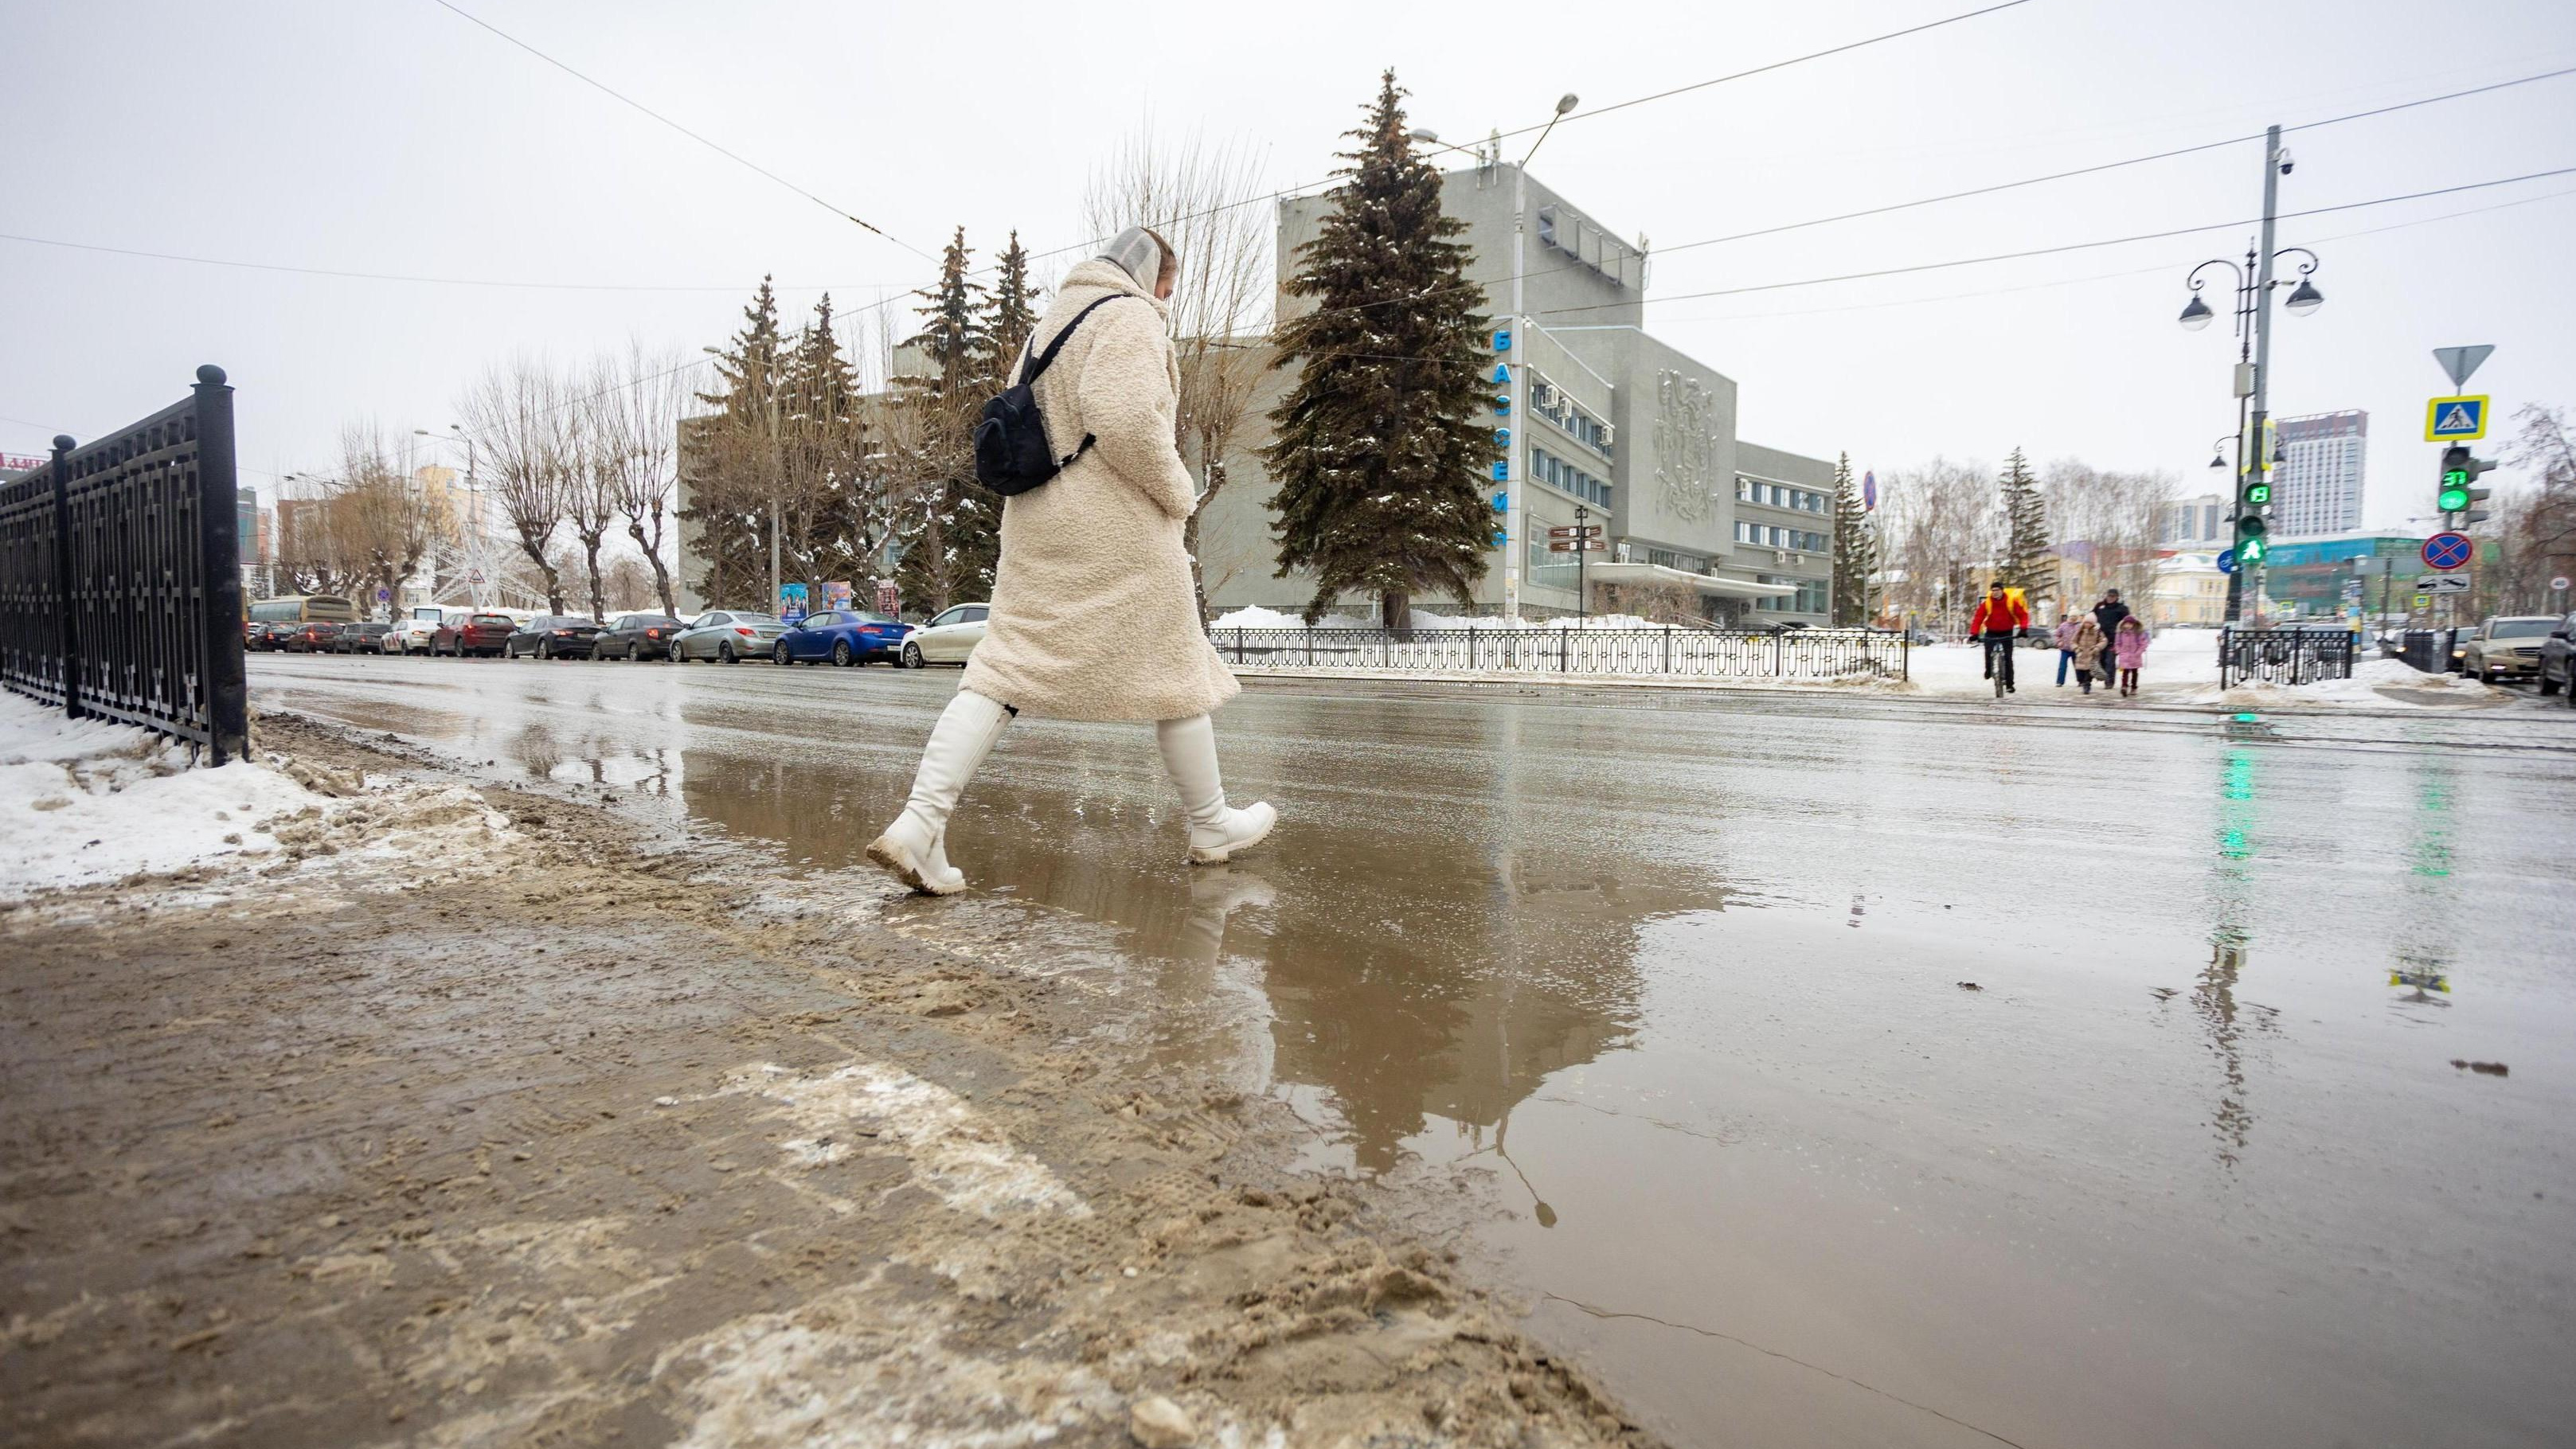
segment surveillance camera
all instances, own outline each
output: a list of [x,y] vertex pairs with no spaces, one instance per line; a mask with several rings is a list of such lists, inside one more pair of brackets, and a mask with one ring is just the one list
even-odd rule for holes
[[2280,154],[2279,168],[2282,175],[2286,175],[2292,172],[2295,164],[2294,159],[2288,150],[2284,149]]

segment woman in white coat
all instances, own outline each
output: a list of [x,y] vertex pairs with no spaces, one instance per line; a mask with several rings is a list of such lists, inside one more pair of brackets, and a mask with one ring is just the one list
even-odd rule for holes
[[1267,837],[1276,819],[1269,804],[1231,810],[1224,798],[1209,712],[1240,690],[1202,628],[1182,533],[1197,493],[1174,442],[1178,373],[1165,322],[1179,267],[1169,245],[1149,229],[1129,228],[1100,256],[1072,268],[1036,329],[1021,368],[1091,308],[1033,387],[1051,446],[1075,458],[1049,482],[1006,499],[1000,526],[1000,556],[986,637],[971,654],[960,688],[936,724],[902,815],[868,848],[869,857],[924,894],[950,894],[965,888],[964,875],[945,858],[944,831],[958,797],[1010,718],[1020,713],[1077,720],[1151,720],[1188,819],[1188,859],[1218,864]]

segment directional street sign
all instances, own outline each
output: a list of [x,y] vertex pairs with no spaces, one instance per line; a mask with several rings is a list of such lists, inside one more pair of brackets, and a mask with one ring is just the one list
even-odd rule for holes
[[2467,576],[2453,574],[2449,575],[2430,575],[2419,577],[2417,585],[2419,593],[2431,595],[2468,592],[2471,587],[2471,581]]
[[1548,547],[1551,552],[1582,552],[1605,551],[1607,545],[1597,540],[1581,540],[1558,539],[1550,541]]
[[1598,525],[1585,525],[1583,526],[1557,526],[1549,528],[1548,535],[1551,539],[1568,539],[1575,538],[1598,539],[1604,530]]
[[2465,441],[2485,437],[2489,397],[2485,395],[2437,397],[2428,401],[2425,441]]
[[2478,345],[2438,348],[2433,350],[2433,354],[2453,383],[2455,388],[2464,387],[2467,380],[2495,349],[2493,345]]
[[2474,546],[2466,536],[2456,532],[2445,531],[2434,535],[2422,545],[2421,554],[2426,564],[2435,570],[2448,571],[2464,567],[2470,562]]

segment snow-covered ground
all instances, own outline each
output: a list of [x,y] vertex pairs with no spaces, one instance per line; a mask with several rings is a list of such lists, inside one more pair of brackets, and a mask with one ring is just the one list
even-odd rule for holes
[[336,857],[335,865],[372,863],[406,870],[462,847],[497,843],[508,834],[506,819],[457,785],[415,785],[336,774],[272,754],[215,768],[190,767],[188,749],[137,727],[66,718],[60,710],[13,693],[0,693],[0,907],[51,891],[195,869],[209,879],[237,870],[289,871],[310,858]]
[[[1501,628],[1623,630],[1662,628],[1659,624],[1636,615],[1622,614],[1596,615],[1580,621],[1568,618],[1507,620],[1492,616],[1451,616],[1417,608],[1410,615],[1416,629]],[[1303,629],[1306,623],[1299,615],[1253,606],[1234,610],[1212,620],[1214,629]],[[1317,628],[1375,628],[1376,619],[1334,613],[1317,620]]]

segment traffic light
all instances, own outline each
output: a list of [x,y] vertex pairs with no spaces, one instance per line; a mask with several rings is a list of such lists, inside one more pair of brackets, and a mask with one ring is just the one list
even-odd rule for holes
[[2268,498],[2268,485],[2248,484],[2248,506],[2240,511],[2236,521],[2234,552],[2236,565],[2241,568],[2262,563],[2268,555],[2268,521],[2257,511],[2252,510],[2251,495],[2260,488]]
[[2474,458],[2466,446],[2454,445],[2445,449],[2442,459],[2441,485],[2437,498],[2437,509],[2445,515],[2462,515],[2456,522],[2462,526],[2482,521],[2489,516],[2488,512],[2475,506],[2490,496],[2492,490],[2476,486],[2475,480],[2495,466],[2491,461]]

